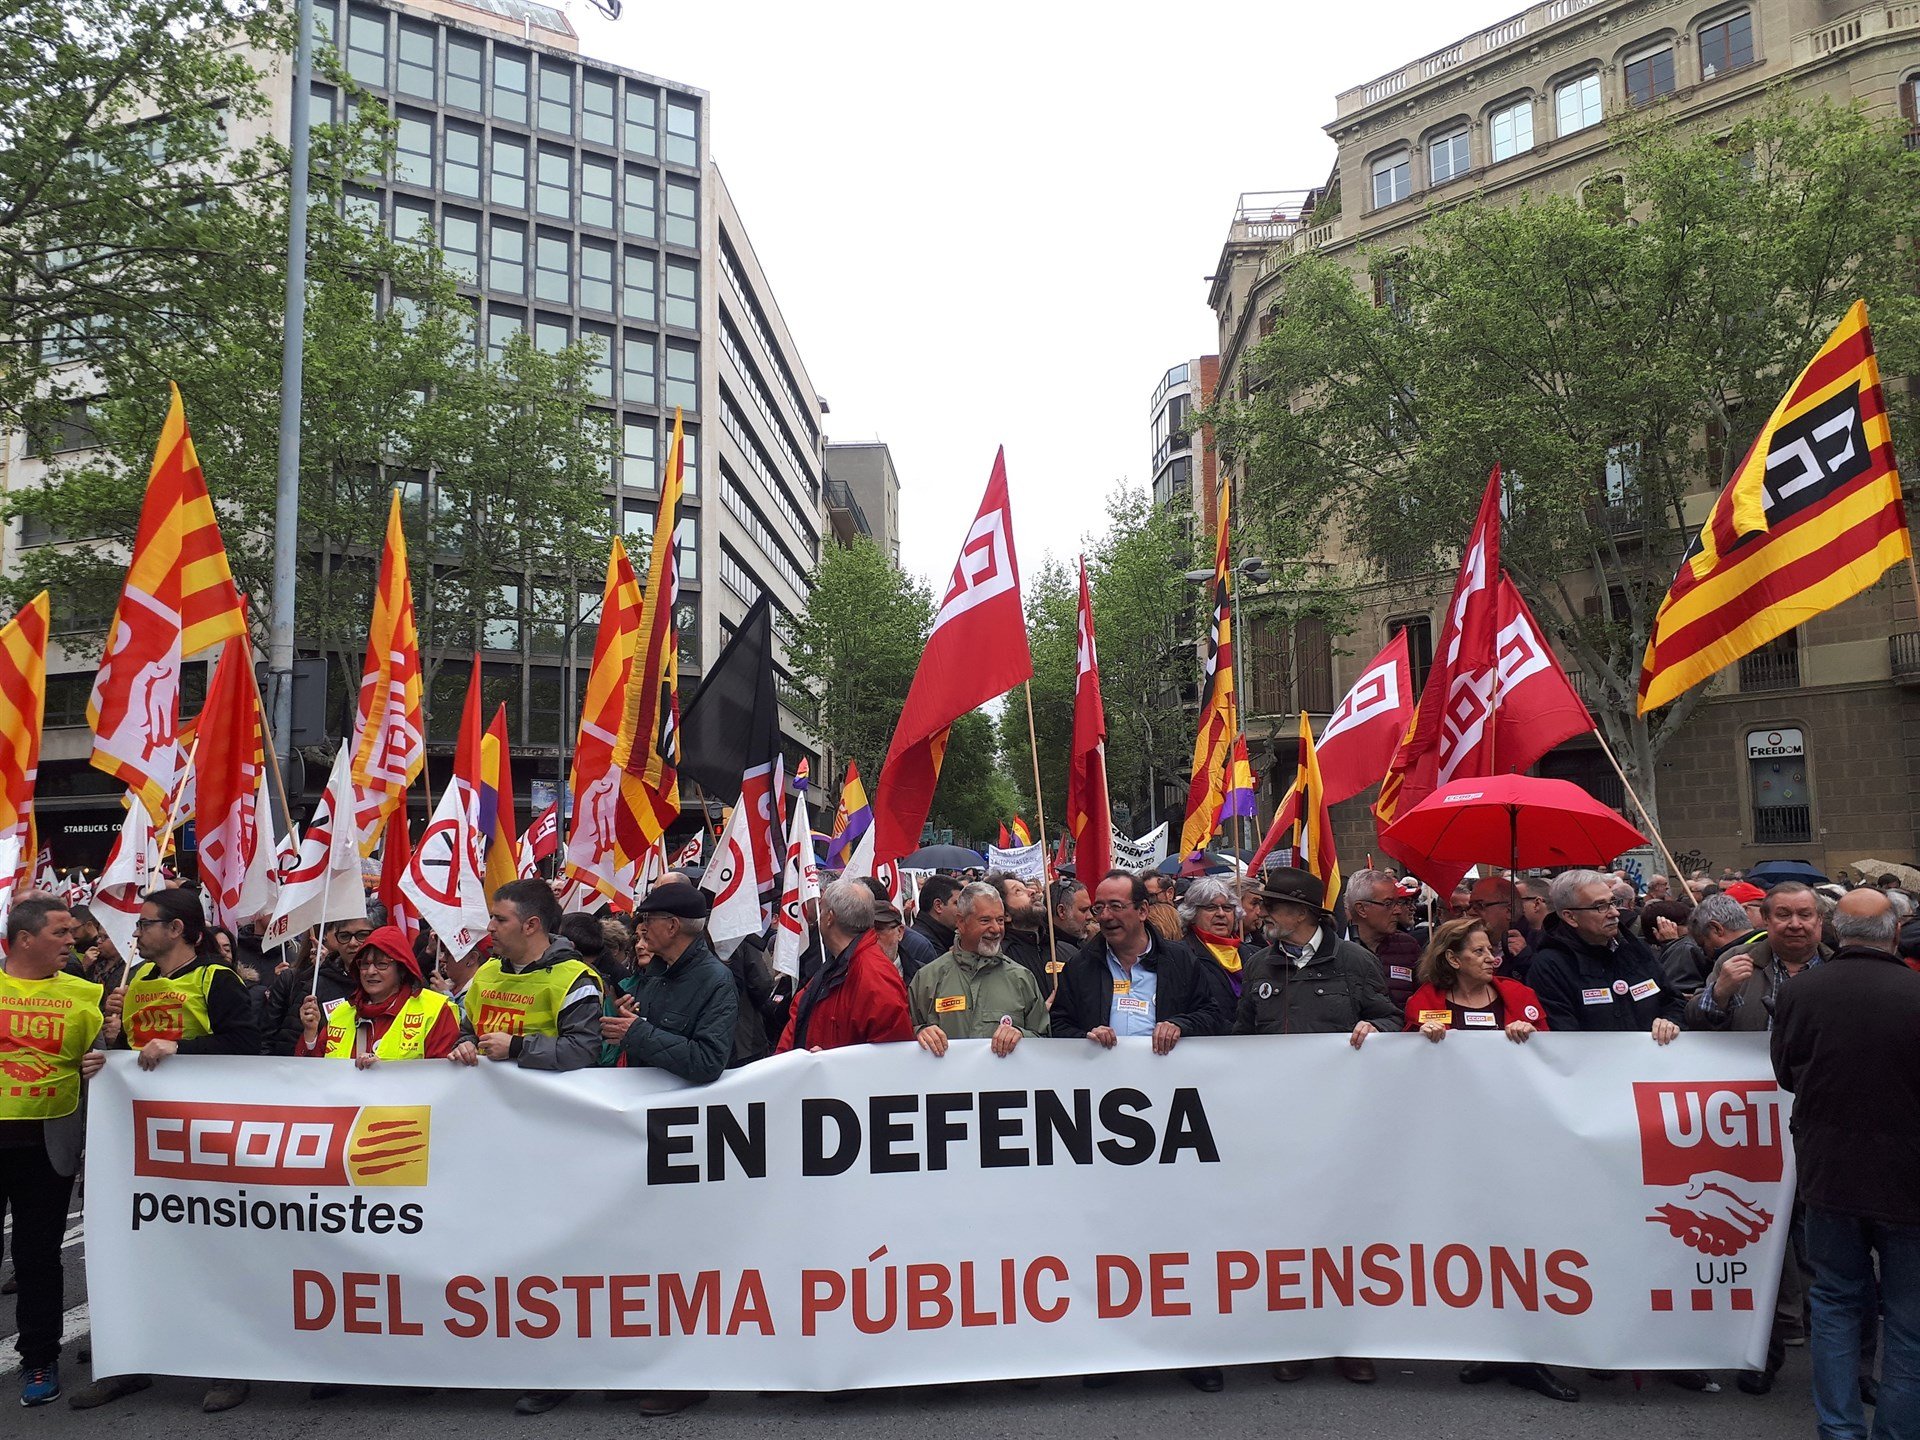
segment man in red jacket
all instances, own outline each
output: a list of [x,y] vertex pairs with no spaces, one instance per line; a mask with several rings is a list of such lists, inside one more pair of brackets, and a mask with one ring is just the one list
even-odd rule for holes
[[819,903],[822,947],[830,958],[794,1000],[791,1017],[775,1051],[776,1055],[794,1049],[817,1051],[859,1044],[912,1040],[913,1033],[905,984],[873,934],[875,899],[863,881],[842,879],[826,886]]

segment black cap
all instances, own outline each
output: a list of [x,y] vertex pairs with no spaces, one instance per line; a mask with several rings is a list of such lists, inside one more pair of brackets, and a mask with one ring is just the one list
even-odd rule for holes
[[1298,905],[1325,915],[1325,885],[1319,878],[1304,870],[1290,867],[1272,867],[1265,871],[1263,877],[1262,899],[1270,903],[1289,903]]
[[704,893],[691,884],[676,882],[656,885],[647,895],[636,903],[634,910],[635,915],[666,914],[687,919],[702,920],[708,918],[709,908]]

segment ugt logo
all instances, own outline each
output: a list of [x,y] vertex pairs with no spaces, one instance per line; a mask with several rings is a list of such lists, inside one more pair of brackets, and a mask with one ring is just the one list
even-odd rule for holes
[[1644,1183],[1661,1193],[1647,1221],[1666,1226],[1674,1237],[1709,1257],[1730,1257],[1759,1239],[1775,1217],[1758,1203],[1762,1187],[1778,1184],[1784,1174],[1782,1134],[1786,1097],[1772,1082],[1701,1082],[1697,1083],[1635,1083],[1634,1092],[1640,1132]]

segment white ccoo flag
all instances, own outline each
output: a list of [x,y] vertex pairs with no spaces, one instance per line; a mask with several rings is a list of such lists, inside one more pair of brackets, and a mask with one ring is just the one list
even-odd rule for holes
[[707,866],[699,887],[711,895],[711,911],[708,921],[708,937],[716,953],[725,959],[744,938],[760,934],[763,929],[758,896],[760,887],[754,859],[749,805],[736,803],[731,810],[711,863]]
[[262,943],[274,946],[314,926],[335,920],[366,917],[366,899],[362,881],[349,748],[342,744],[311,822],[304,833],[293,868],[282,876],[282,886]]

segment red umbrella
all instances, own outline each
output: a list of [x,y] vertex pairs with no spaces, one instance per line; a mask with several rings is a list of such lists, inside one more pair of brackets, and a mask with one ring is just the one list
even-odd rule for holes
[[1617,813],[1568,781],[1513,774],[1466,778],[1438,789],[1388,828],[1384,836],[1409,850],[1436,860],[1472,863],[1508,861],[1514,869],[1598,865],[1648,842]]

